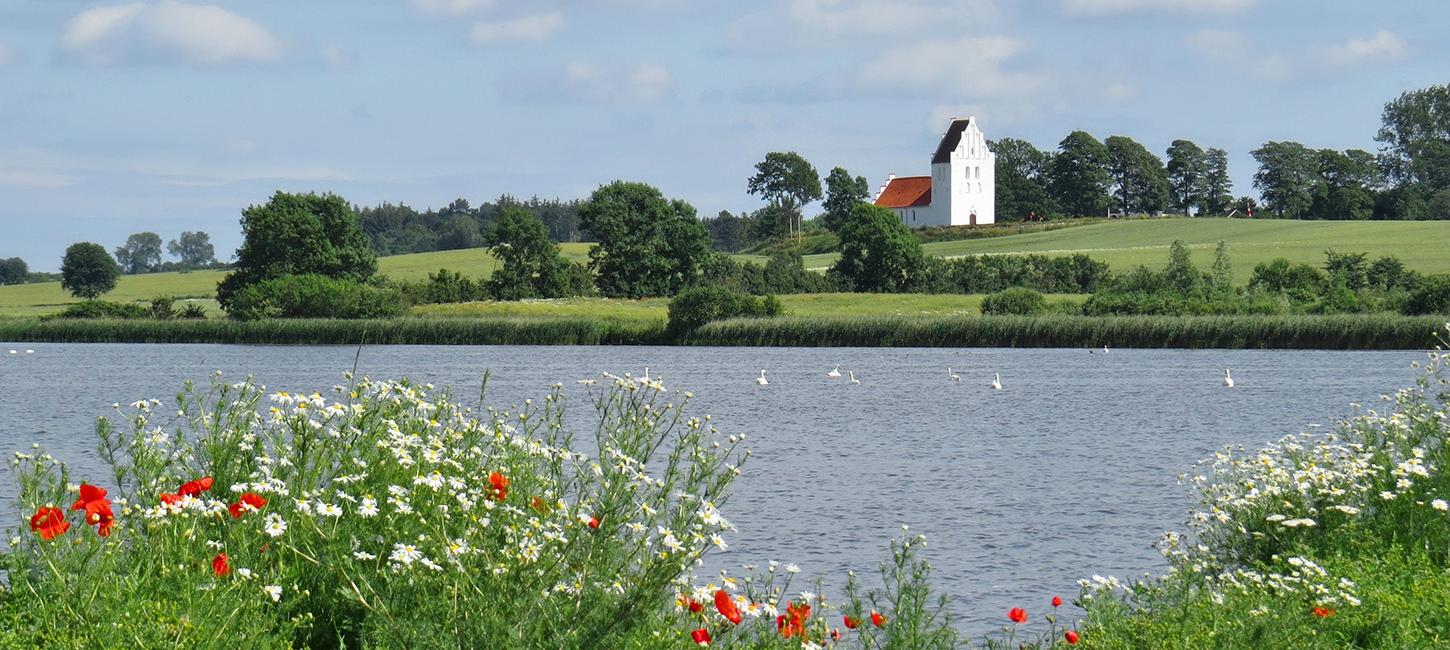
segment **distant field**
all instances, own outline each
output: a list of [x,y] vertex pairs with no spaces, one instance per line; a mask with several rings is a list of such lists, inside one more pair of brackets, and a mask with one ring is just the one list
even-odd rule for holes
[[[227,271],[194,271],[122,276],[115,290],[105,295],[105,299],[121,302],[146,301],[158,295],[169,295],[185,299],[201,299],[211,310],[216,311],[214,299],[216,284],[226,275]],[[423,280],[432,272],[445,268],[475,277],[488,277],[497,263],[483,248],[383,257],[379,259],[379,272],[399,280]],[[58,311],[67,304],[78,302],[56,282],[0,287],[0,316],[34,316]],[[567,258],[578,261],[586,260],[591,244],[561,244],[561,252]]]
[[[1315,221],[1169,218],[1090,225],[1068,229],[991,238],[931,243],[922,246],[927,254],[946,257],[981,254],[1036,253],[1058,255],[1082,253],[1107,262],[1117,272],[1137,266],[1161,267],[1166,264],[1168,246],[1175,240],[1183,240],[1190,248],[1195,262],[1206,268],[1212,261],[1215,245],[1221,240],[1228,242],[1237,283],[1247,283],[1255,264],[1280,256],[1321,267],[1326,249],[1333,248],[1342,252],[1368,252],[1371,258],[1389,254],[1398,257],[1410,268],[1429,273],[1450,272],[1450,222],[1337,222]],[[806,256],[807,268],[822,270],[835,260],[835,254]]]
[[[429,305],[413,308],[413,316],[440,318],[471,318],[490,317],[527,319],[542,319],[586,317],[608,321],[642,323],[667,321],[668,300],[661,298],[630,300],[599,298],[572,298],[568,299],[513,302],[481,302],[461,304]],[[873,294],[803,294],[778,296],[789,316],[829,319],[844,319],[868,317],[933,317],[980,314],[981,295]],[[1049,302],[1081,302],[1086,296],[1072,295],[1049,295]]]

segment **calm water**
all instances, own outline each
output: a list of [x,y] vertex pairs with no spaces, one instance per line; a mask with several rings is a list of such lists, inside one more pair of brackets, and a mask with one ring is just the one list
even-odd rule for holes
[[[413,347],[368,347],[362,353],[358,371],[376,377],[408,377],[476,396],[482,371],[491,369],[490,402],[500,406],[543,395],[556,380],[578,393],[574,379],[649,369],[671,388],[694,390],[696,414],[710,413],[725,433],[749,432],[755,453],[724,512],[740,528],[716,562],[731,567],[773,559],[800,564],[803,576],[829,576],[831,586],[850,568],[871,576],[903,523],[927,535],[937,584],[952,594],[964,628],[975,634],[994,629],[1010,606],[1043,607],[1050,594],[1076,595],[1075,579],[1095,573],[1132,577],[1164,567],[1151,545],[1163,529],[1179,528],[1190,503],[1175,479],[1195,462],[1228,443],[1254,445],[1347,415],[1352,407],[1413,381],[1416,352],[1114,350],[1108,355],[1081,350],[807,349],[595,347]],[[353,364],[356,347],[0,344],[0,451],[20,450],[38,441],[86,475],[101,476],[91,424],[114,403],[173,396],[186,378],[204,382],[209,371],[221,369],[232,380],[251,373],[272,390],[328,390]],[[824,377],[835,364],[857,371],[861,386]],[[12,484],[6,484],[0,516],[13,523]],[[1224,367],[1232,368],[1238,386],[1230,391],[1220,385]],[[753,378],[767,367],[771,385],[758,387]],[[989,389],[993,371],[1002,373],[1003,391]],[[963,378],[957,385],[945,377],[948,365]],[[4,355],[12,347],[35,354]],[[576,414],[589,407],[576,399]]]

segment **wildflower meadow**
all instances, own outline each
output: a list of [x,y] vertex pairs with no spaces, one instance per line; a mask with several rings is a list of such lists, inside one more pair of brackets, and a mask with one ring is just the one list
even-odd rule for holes
[[541,398],[502,410],[476,404],[432,386],[346,375],[330,395],[269,392],[249,380],[186,386],[173,402],[138,400],[97,421],[99,449],[111,476],[75,476],[41,448],[13,456],[19,518],[0,557],[0,647],[75,648],[233,647],[242,648],[921,648],[1428,647],[1450,643],[1450,492],[1445,353],[1431,353],[1419,382],[1328,432],[1286,437],[1260,450],[1226,449],[1183,478],[1200,500],[1186,530],[1161,539],[1167,572],[1139,579],[1091,576],[1076,595],[1031,594],[1002,615],[999,632],[969,639],[953,626],[946,596],[932,589],[923,536],[903,529],[877,572],[849,576],[841,593],[831,594],[785,559],[706,574],[704,557],[729,546],[728,492],[750,457],[744,435],[726,436],[690,410],[691,394],[627,375],[580,382],[597,427],[581,435],[563,423],[571,401],[561,383]]

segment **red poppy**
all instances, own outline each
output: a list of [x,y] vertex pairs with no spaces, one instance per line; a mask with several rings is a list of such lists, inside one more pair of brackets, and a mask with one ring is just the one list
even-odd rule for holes
[[85,522],[89,525],[97,525],[97,531],[100,536],[105,537],[109,535],[114,524],[114,518],[110,500],[106,498],[107,491],[105,489],[87,484],[81,484],[79,497],[71,509],[85,511]]
[[549,510],[548,504],[541,498],[537,496],[533,496],[530,501],[530,507],[539,514],[544,515],[548,514]]
[[185,483],[178,490],[178,496],[197,496],[201,493],[210,489],[215,481],[212,477],[208,476]]
[[59,508],[51,507],[40,507],[30,519],[30,528],[45,540],[50,540],[66,532],[71,525],[66,519],[64,514]]
[[509,483],[509,478],[496,471],[491,473],[488,479],[491,489],[490,497],[496,501],[501,501],[505,500]]
[[738,625],[742,620],[742,616],[732,597],[723,589],[719,589],[714,595],[714,599],[716,607],[720,614],[732,623]]
[[859,620],[853,618],[848,615],[843,616],[843,622],[846,628],[851,629],[855,629],[859,626],[860,622]]
[[704,646],[710,645],[711,637],[708,630],[704,628],[700,628],[691,632],[691,637],[693,641],[699,645]]
[[883,627],[886,623],[886,617],[878,612],[874,610],[870,613],[870,618],[873,624],[877,627]]
[[239,501],[233,503],[228,506],[228,510],[233,518],[239,518],[249,510],[259,511],[267,504],[267,500],[261,496],[251,492],[245,492],[239,497]]
[[166,505],[173,505],[180,502],[182,496],[178,494],[166,493],[161,493],[159,496],[159,500]]
[[839,629],[832,628],[830,634],[832,641],[838,641],[842,638],[842,634]]
[[1063,601],[1059,596],[1054,596],[1051,601],[1051,605],[1055,608],[1060,607]]
[[212,569],[216,577],[225,577],[231,572],[228,555],[224,552],[216,555],[212,561]]
[[600,522],[599,518],[595,515],[591,515],[588,520],[587,525],[590,529],[598,529]]
[[1079,635],[1074,631],[1069,630],[1064,633],[1064,640],[1070,645],[1076,645],[1079,641]]
[[804,638],[805,634],[806,621],[810,615],[811,609],[807,603],[790,603],[787,607],[787,613],[777,617],[777,627],[783,637],[790,638],[797,636]]
[[1027,619],[1027,613],[1021,608],[1012,608],[1008,613],[1008,618],[1015,623],[1024,623]]
[[1333,608],[1329,608],[1320,606],[1316,606],[1313,610],[1314,615],[1320,618],[1325,618],[1334,616],[1336,612]]

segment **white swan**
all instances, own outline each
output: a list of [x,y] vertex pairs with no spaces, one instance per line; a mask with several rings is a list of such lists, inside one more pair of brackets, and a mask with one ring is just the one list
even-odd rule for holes
[[1109,353],[1109,349],[1107,345],[1104,345],[1102,350],[1105,354]]
[[991,388],[995,390],[1001,390],[1002,386],[999,373],[994,373],[994,378],[991,384]]
[[861,384],[860,380],[856,378],[853,371],[848,371],[849,377],[849,383],[853,385],[859,385]]
[[18,351],[13,349],[9,350],[9,352],[10,355],[14,355],[18,354]]
[[839,364],[837,364],[834,369],[826,373],[826,376],[830,378],[839,378],[843,375],[839,371]]
[[768,385],[768,381],[765,376],[766,372],[764,368],[760,372],[760,376],[756,378],[756,383],[759,385]]
[[35,353],[34,352],[34,350],[32,349],[27,349],[23,352],[28,355]]
[[960,383],[961,379],[960,375],[953,373],[952,369],[949,366],[947,369],[949,379],[954,382]]
[[1223,381],[1223,385],[1228,388],[1234,387],[1235,383],[1232,377],[1229,369],[1225,369],[1225,375]]
[[649,375],[649,368],[645,366],[643,375],[640,379],[640,383],[650,383],[651,379]]

